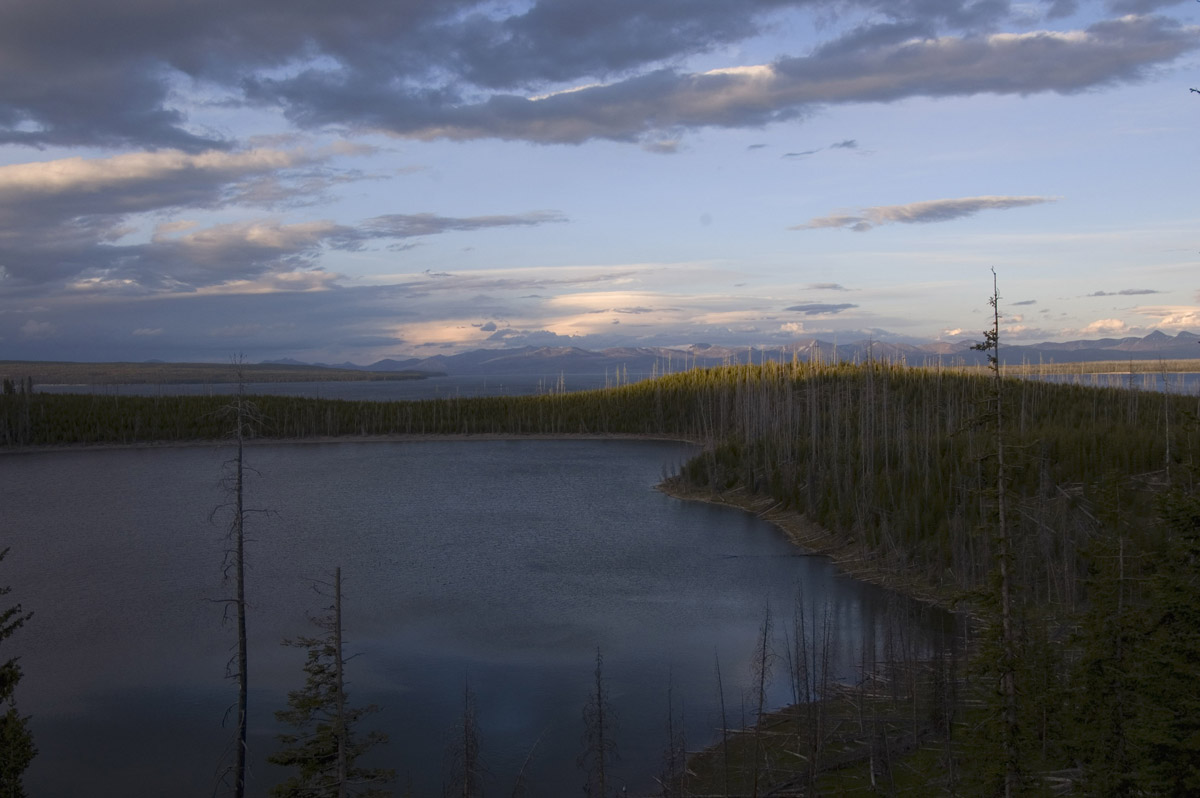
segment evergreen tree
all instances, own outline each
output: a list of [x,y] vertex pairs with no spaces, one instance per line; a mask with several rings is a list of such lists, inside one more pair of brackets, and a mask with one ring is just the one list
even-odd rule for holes
[[1137,769],[1142,793],[1179,796],[1200,794],[1200,692],[1195,688],[1200,657],[1200,496],[1192,486],[1175,488],[1162,500],[1161,515],[1170,535],[1167,558],[1150,581],[1152,616],[1138,660],[1140,708],[1131,736],[1139,752]]
[[356,761],[375,745],[386,741],[386,736],[378,731],[358,736],[354,728],[362,717],[377,710],[376,705],[348,709],[346,702],[341,614],[341,578],[339,568],[335,571],[334,602],[326,615],[313,621],[324,632],[320,636],[297,638],[284,644],[308,649],[304,670],[307,676],[304,687],[289,693],[288,709],[275,712],[277,719],[296,731],[277,735],[284,748],[267,758],[271,763],[297,769],[299,773],[272,789],[271,794],[279,798],[318,798],[324,796],[385,796],[388,792],[374,788],[395,778],[392,770],[360,767]]
[[[25,795],[20,778],[37,752],[28,727],[29,716],[22,717],[17,711],[14,698],[15,688],[22,674],[16,658],[10,658],[0,664],[0,702],[5,713],[0,716],[0,798],[24,798]],[[33,614],[23,612],[21,605],[17,604],[0,612],[0,641],[5,640],[22,627]],[[0,587],[0,596],[10,593],[11,587]],[[0,561],[8,554],[8,548],[0,551]]]

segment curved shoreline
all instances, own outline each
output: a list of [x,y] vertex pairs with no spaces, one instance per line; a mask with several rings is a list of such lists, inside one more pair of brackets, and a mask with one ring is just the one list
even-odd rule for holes
[[682,500],[704,502],[736,508],[753,514],[779,528],[795,546],[828,557],[843,574],[853,579],[888,589],[915,600],[952,612],[956,611],[955,597],[918,578],[905,578],[897,568],[891,568],[885,559],[850,538],[836,534],[812,521],[799,512],[782,509],[780,503],[769,497],[752,495],[741,488],[718,494],[695,490],[679,489],[667,480],[655,487],[663,493]]

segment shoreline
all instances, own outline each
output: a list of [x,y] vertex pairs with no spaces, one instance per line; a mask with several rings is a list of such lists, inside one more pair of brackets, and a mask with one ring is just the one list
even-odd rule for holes
[[834,533],[795,511],[782,509],[779,503],[770,497],[753,495],[741,488],[721,493],[676,488],[667,480],[656,486],[657,490],[680,500],[705,502],[740,509],[774,525],[798,548],[830,559],[845,576],[896,592],[909,598],[951,612],[962,612],[961,606],[956,609],[955,597],[918,578],[906,578],[898,567],[890,567],[886,560],[845,536]]

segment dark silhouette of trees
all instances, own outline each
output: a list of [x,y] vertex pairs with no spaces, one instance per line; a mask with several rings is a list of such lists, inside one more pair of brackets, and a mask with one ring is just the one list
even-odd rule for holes
[[991,423],[994,444],[996,518],[994,534],[997,549],[995,559],[1000,632],[999,687],[1002,697],[1002,714],[1004,773],[1004,793],[1007,798],[1012,798],[1020,788],[1021,770],[1019,734],[1017,667],[1019,653],[1013,616],[1012,547],[1007,519],[1007,479],[1004,456],[1005,451],[1003,385],[999,355],[999,296],[996,272],[993,268],[993,293],[988,300],[993,312],[993,326],[984,332],[985,340],[972,348],[986,353],[992,376],[992,391],[988,418]]
[[[22,675],[17,657],[11,657],[0,664],[0,707],[4,714],[0,716],[0,795],[4,798],[24,798],[22,775],[36,754],[31,732],[28,727],[29,716],[20,716],[15,704],[14,691]],[[8,639],[32,617],[32,613],[24,612],[19,603],[0,612],[0,641]],[[9,594],[11,587],[0,587],[0,596]],[[9,549],[0,550],[0,561],[8,554]]]
[[272,763],[297,769],[297,774],[273,788],[271,794],[277,798],[316,798],[320,796],[382,796],[390,794],[377,788],[395,778],[392,770],[364,767],[358,764],[359,758],[376,745],[386,742],[386,736],[378,731],[359,735],[355,727],[363,717],[378,710],[374,705],[352,708],[347,705],[342,610],[341,569],[336,568],[332,602],[325,615],[312,620],[322,633],[316,637],[301,637],[284,644],[307,649],[305,686],[288,694],[288,709],[275,712],[277,719],[295,730],[277,736],[283,747],[267,759]]
[[462,716],[454,729],[449,749],[443,794],[444,798],[478,798],[483,795],[485,773],[481,756],[476,698],[468,683],[464,683]]
[[597,647],[593,683],[582,714],[584,725],[584,750],[577,762],[586,775],[584,791],[589,798],[607,798],[613,791],[612,764],[619,758],[613,728],[613,711],[609,700],[607,682],[603,674],[603,660],[601,652]]

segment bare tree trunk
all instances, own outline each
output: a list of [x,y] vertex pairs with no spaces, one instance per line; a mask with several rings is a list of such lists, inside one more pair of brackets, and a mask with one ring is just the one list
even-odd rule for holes
[[753,666],[756,711],[753,741],[754,745],[752,795],[757,798],[759,791],[759,757],[761,749],[761,731],[764,721],[763,717],[766,701],[766,687],[769,680],[772,661],[770,641],[772,633],[772,621],[769,605],[765,610]]
[[723,686],[718,655],[714,654],[715,660],[715,670],[720,703],[722,740],[722,759],[724,782],[724,794],[729,795],[729,778],[730,774],[729,765],[728,732],[728,724]]
[[1002,657],[1000,683],[1003,700],[1004,751],[1005,763],[1004,788],[1006,798],[1012,798],[1019,789],[1020,767],[1018,744],[1018,701],[1015,674],[1017,659],[1017,648],[1012,617],[1012,591],[1011,578],[1012,552],[1006,517],[1006,481],[1003,438],[1002,374],[999,356],[999,301],[997,277],[993,267],[993,293],[988,302],[993,309],[993,328],[985,333],[985,341],[974,348],[993,351],[988,357],[993,379],[994,422],[996,460],[997,524],[996,535],[1000,601]]
[[336,654],[335,659],[336,697],[337,778],[338,798],[345,798],[348,776],[346,743],[347,731],[347,722],[345,706],[344,669],[342,623],[342,604],[341,571],[340,566],[335,568],[334,641]]
[[240,364],[238,370],[239,381],[236,408],[237,441],[234,527],[237,632],[238,638],[237,667],[238,691],[238,721],[234,777],[235,787],[235,798],[244,798],[245,788],[248,712],[247,646],[244,553],[244,428],[246,417],[245,409],[244,386]]

